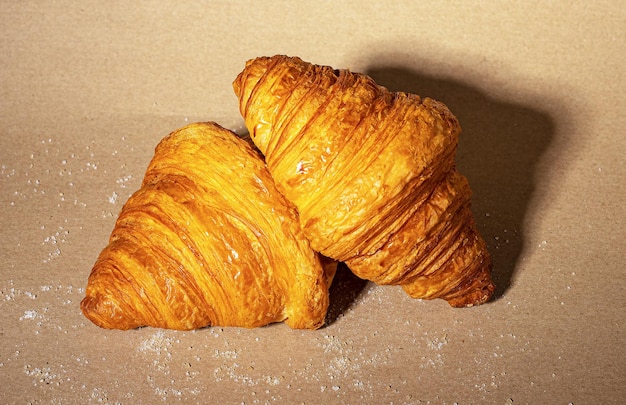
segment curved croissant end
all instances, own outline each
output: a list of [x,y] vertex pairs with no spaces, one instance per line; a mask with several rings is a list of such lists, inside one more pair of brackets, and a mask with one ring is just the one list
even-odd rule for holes
[[197,123],[178,130],[163,139],[157,147],[140,189],[125,204],[116,223],[108,245],[101,253],[91,272],[81,309],[87,318],[103,328],[128,329],[145,326],[187,330],[211,325],[253,327],[283,321],[293,328],[318,328],[323,324],[328,305],[328,289],[337,263],[325,260],[311,249],[299,226],[295,208],[278,192],[260,155],[245,141],[215,123]]
[[307,63],[298,58],[279,55],[250,60],[233,84],[240,108],[253,141],[264,155],[269,169],[280,191],[297,207],[301,224],[314,249],[329,257],[345,262],[356,275],[380,284],[401,285],[413,298],[444,298],[453,306],[473,306],[487,301],[495,289],[490,277],[491,261],[484,241],[477,232],[470,206],[471,192],[467,180],[455,170],[455,154],[460,128],[458,121],[445,105],[432,99],[405,93],[392,93],[365,75]]

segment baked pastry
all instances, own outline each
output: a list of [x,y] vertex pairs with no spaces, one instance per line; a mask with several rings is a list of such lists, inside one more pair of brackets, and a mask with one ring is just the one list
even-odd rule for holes
[[455,308],[485,303],[491,296],[495,288],[490,276],[491,260],[484,241],[477,232],[470,206],[471,191],[467,179],[455,169],[455,154],[460,128],[458,121],[445,105],[432,99],[400,92],[391,93],[366,75],[305,62],[298,57],[277,56],[251,59],[233,83],[240,110],[253,141],[263,154],[270,172],[280,191],[297,207],[302,228],[314,249],[329,257],[344,262],[357,276],[382,284],[401,285],[410,296],[423,299],[442,298]]
[[125,203],[106,246],[99,256],[90,275],[81,308],[86,317],[102,328],[128,329],[144,326],[188,330],[210,325],[252,327],[283,321],[293,328],[319,328],[324,322],[329,302],[328,289],[337,264],[322,257],[311,249],[299,226],[296,210],[276,189],[260,155],[250,144],[215,123],[195,123],[173,132],[159,143],[139,190]]

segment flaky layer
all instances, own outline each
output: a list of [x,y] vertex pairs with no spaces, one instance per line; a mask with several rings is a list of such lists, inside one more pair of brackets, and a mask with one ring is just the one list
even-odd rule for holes
[[313,251],[301,231],[294,207],[277,191],[261,157],[242,139],[213,123],[198,123],[182,128],[163,139],[157,147],[140,189],[125,204],[116,223],[108,246],[102,251],[90,275],[85,298],[81,304],[84,314],[97,325],[107,328],[128,329],[146,325],[174,329],[193,329],[211,325],[253,327],[284,321],[294,328],[317,328],[323,324],[328,305],[328,285],[334,271],[333,265],[326,263],[326,275],[319,255]]
[[491,262],[483,241],[476,230],[470,208],[471,191],[465,178],[455,170],[454,156],[460,130],[459,123],[445,105],[434,100],[404,93],[391,93],[365,75],[311,64],[294,57],[279,56],[258,58],[248,62],[233,84],[241,112],[254,142],[264,155],[269,169],[280,191],[297,207],[301,224],[313,248],[330,257],[347,263],[351,270],[359,276],[383,284],[400,284],[412,296],[422,298],[444,298],[454,306],[467,306],[482,303],[490,297],[494,288],[489,275]]

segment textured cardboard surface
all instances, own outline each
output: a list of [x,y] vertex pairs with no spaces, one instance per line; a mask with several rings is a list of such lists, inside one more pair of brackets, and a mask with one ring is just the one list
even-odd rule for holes
[[[623,403],[626,364],[624,329],[625,297],[624,210],[626,176],[624,122],[626,12],[620,2],[415,2],[276,2],[136,3],[62,2],[3,2],[0,15],[0,204],[2,270],[0,274],[0,403],[384,403],[429,404]],[[100,330],[84,318],[78,308],[92,263],[105,244],[121,205],[136,188],[160,138],[191,121],[212,120],[235,130],[242,128],[231,83],[248,58],[279,53],[299,56],[308,61],[365,72],[390,89],[408,91],[444,101],[458,117],[464,129],[457,156],[459,169],[471,179],[475,219],[493,254],[497,296],[491,303],[471,309],[451,309],[444,301],[413,301],[397,288],[374,286],[341,271],[333,287],[328,325],[317,331],[294,331],[281,324],[258,329],[210,328],[189,333],[146,328],[127,332]]]

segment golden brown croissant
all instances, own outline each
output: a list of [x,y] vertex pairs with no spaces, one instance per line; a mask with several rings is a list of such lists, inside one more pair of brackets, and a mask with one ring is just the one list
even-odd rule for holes
[[323,324],[329,303],[328,288],[336,266],[311,249],[299,226],[295,209],[277,190],[260,154],[250,145],[231,132],[213,123],[196,123],[174,132],[159,142],[140,189],[126,202],[115,225],[109,243],[99,256],[90,275],[81,308],[87,318],[103,328],[127,329],[143,326],[188,330],[210,325],[252,327],[283,321],[293,328],[318,328]]
[[470,208],[470,190],[467,180],[455,170],[455,153],[460,127],[457,120],[444,104],[434,100],[400,92],[392,93],[365,75],[307,63],[298,58],[279,55],[250,60],[233,83],[241,111],[253,141],[264,155],[269,169],[280,191],[297,207],[301,224],[314,249],[329,257],[345,262],[357,276],[382,284],[401,285],[410,296],[418,298],[443,298],[456,307],[477,305],[488,300],[495,289],[490,277],[491,261],[484,241],[477,232]]

